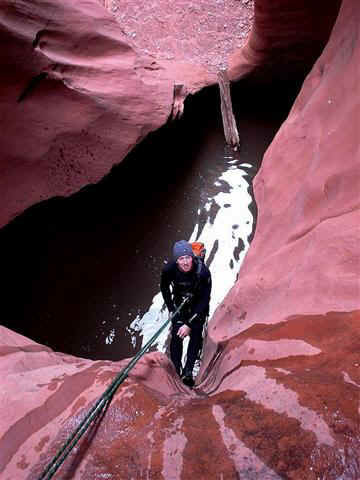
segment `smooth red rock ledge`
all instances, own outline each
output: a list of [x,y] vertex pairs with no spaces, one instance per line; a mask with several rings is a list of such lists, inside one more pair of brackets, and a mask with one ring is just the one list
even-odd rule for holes
[[[260,324],[222,345],[217,363],[193,393],[175,379],[173,367],[162,353],[152,353],[142,359],[119,389],[101,421],[92,428],[64,463],[55,478],[98,479],[151,478],[166,479],[197,478],[302,479],[357,479],[359,474],[359,390],[360,386],[359,339],[360,312],[321,315],[295,316],[270,328]],[[91,406],[126,362],[95,362],[56,353],[0,327],[2,388],[1,409],[8,414],[1,417],[0,470],[3,479],[37,479],[45,466],[76,427]]]

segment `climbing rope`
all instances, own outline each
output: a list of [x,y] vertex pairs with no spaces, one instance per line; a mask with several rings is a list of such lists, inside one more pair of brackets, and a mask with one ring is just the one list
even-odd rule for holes
[[114,394],[119,386],[127,377],[129,372],[146,352],[172,319],[182,308],[189,299],[190,298],[185,298],[179,307],[170,315],[168,319],[151,338],[146,344],[133,358],[128,364],[117,376],[89,411],[76,429],[68,438],[64,444],[47,466],[40,476],[38,480],[47,480],[51,479],[70,453],[71,451],[91,424],[104,410],[104,408],[108,406]]

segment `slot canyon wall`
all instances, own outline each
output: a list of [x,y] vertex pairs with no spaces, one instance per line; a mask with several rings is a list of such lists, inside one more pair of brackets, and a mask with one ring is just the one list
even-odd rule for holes
[[[261,82],[268,76],[274,78],[295,75],[310,66],[327,41],[326,47],[310,72],[291,111],[266,154],[254,186],[259,213],[255,236],[236,283],[211,320],[197,388],[192,392],[178,382],[167,358],[158,352],[144,356],[115,395],[103,418],[74,450],[55,478],[162,479],[212,478],[217,479],[359,479],[360,433],[359,223],[359,115],[360,8],[355,0],[343,0],[337,21],[327,42],[338,4],[298,1],[290,11],[285,3],[260,1],[255,3],[255,22],[247,44],[229,59],[229,71],[233,79],[252,74]],[[172,110],[176,66],[145,55],[127,44],[113,17],[95,2],[38,2],[7,1],[1,6],[1,39],[10,47],[0,52],[3,71],[1,98],[3,153],[1,182],[2,202],[1,225],[33,203],[54,195],[68,195],[87,183],[96,182],[145,135],[165,122]],[[0,326],[1,409],[0,444],[0,473],[3,480],[35,479],[94,402],[126,362],[92,361],[60,354]],[[192,69],[189,63],[183,81],[191,93],[215,80],[213,72],[204,67]],[[296,31],[295,24],[310,26]]]
[[[327,2],[296,1],[290,8],[284,0],[273,2],[262,1],[257,3],[254,27],[245,48],[238,50],[228,59],[235,47],[244,44],[253,18],[252,0],[224,0],[180,3],[176,9],[161,1],[146,3],[141,10],[137,1],[105,1],[106,9],[100,1],[51,1],[3,0],[0,10],[0,39],[5,48],[1,49],[0,60],[2,70],[0,96],[1,127],[0,138],[2,149],[0,187],[3,200],[0,207],[0,228],[31,205],[58,195],[68,196],[88,184],[97,182],[125,157],[128,152],[150,132],[159,128],[173,114],[181,113],[185,96],[215,82],[217,69],[228,65],[230,77],[236,80],[252,72],[268,77],[307,72],[326,43],[339,6],[339,0]],[[179,97],[174,98],[174,85],[184,85]]]

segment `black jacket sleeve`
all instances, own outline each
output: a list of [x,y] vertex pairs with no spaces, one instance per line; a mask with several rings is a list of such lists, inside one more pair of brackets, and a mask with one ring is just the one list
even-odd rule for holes
[[206,266],[202,264],[202,268],[200,274],[200,280],[198,290],[195,295],[192,305],[192,315],[208,315],[208,314],[212,284],[212,281],[210,272]]
[[172,265],[169,264],[165,265],[162,271],[160,285],[160,289],[165,303],[169,311],[170,312],[171,312],[175,311],[175,307],[172,298],[170,287],[172,280],[171,270],[171,266]]

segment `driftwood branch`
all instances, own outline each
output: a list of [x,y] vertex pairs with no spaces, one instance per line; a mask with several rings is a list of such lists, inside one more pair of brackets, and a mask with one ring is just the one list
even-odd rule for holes
[[171,115],[171,119],[174,120],[181,117],[183,113],[184,107],[184,102],[187,95],[187,89],[185,85],[181,84],[175,84],[174,87],[174,95],[172,111]]
[[230,83],[227,74],[225,70],[218,71],[218,82],[220,90],[221,104],[221,109],[223,122],[224,132],[226,143],[232,147],[236,150],[239,146],[240,141],[235,119],[233,112],[230,91]]

